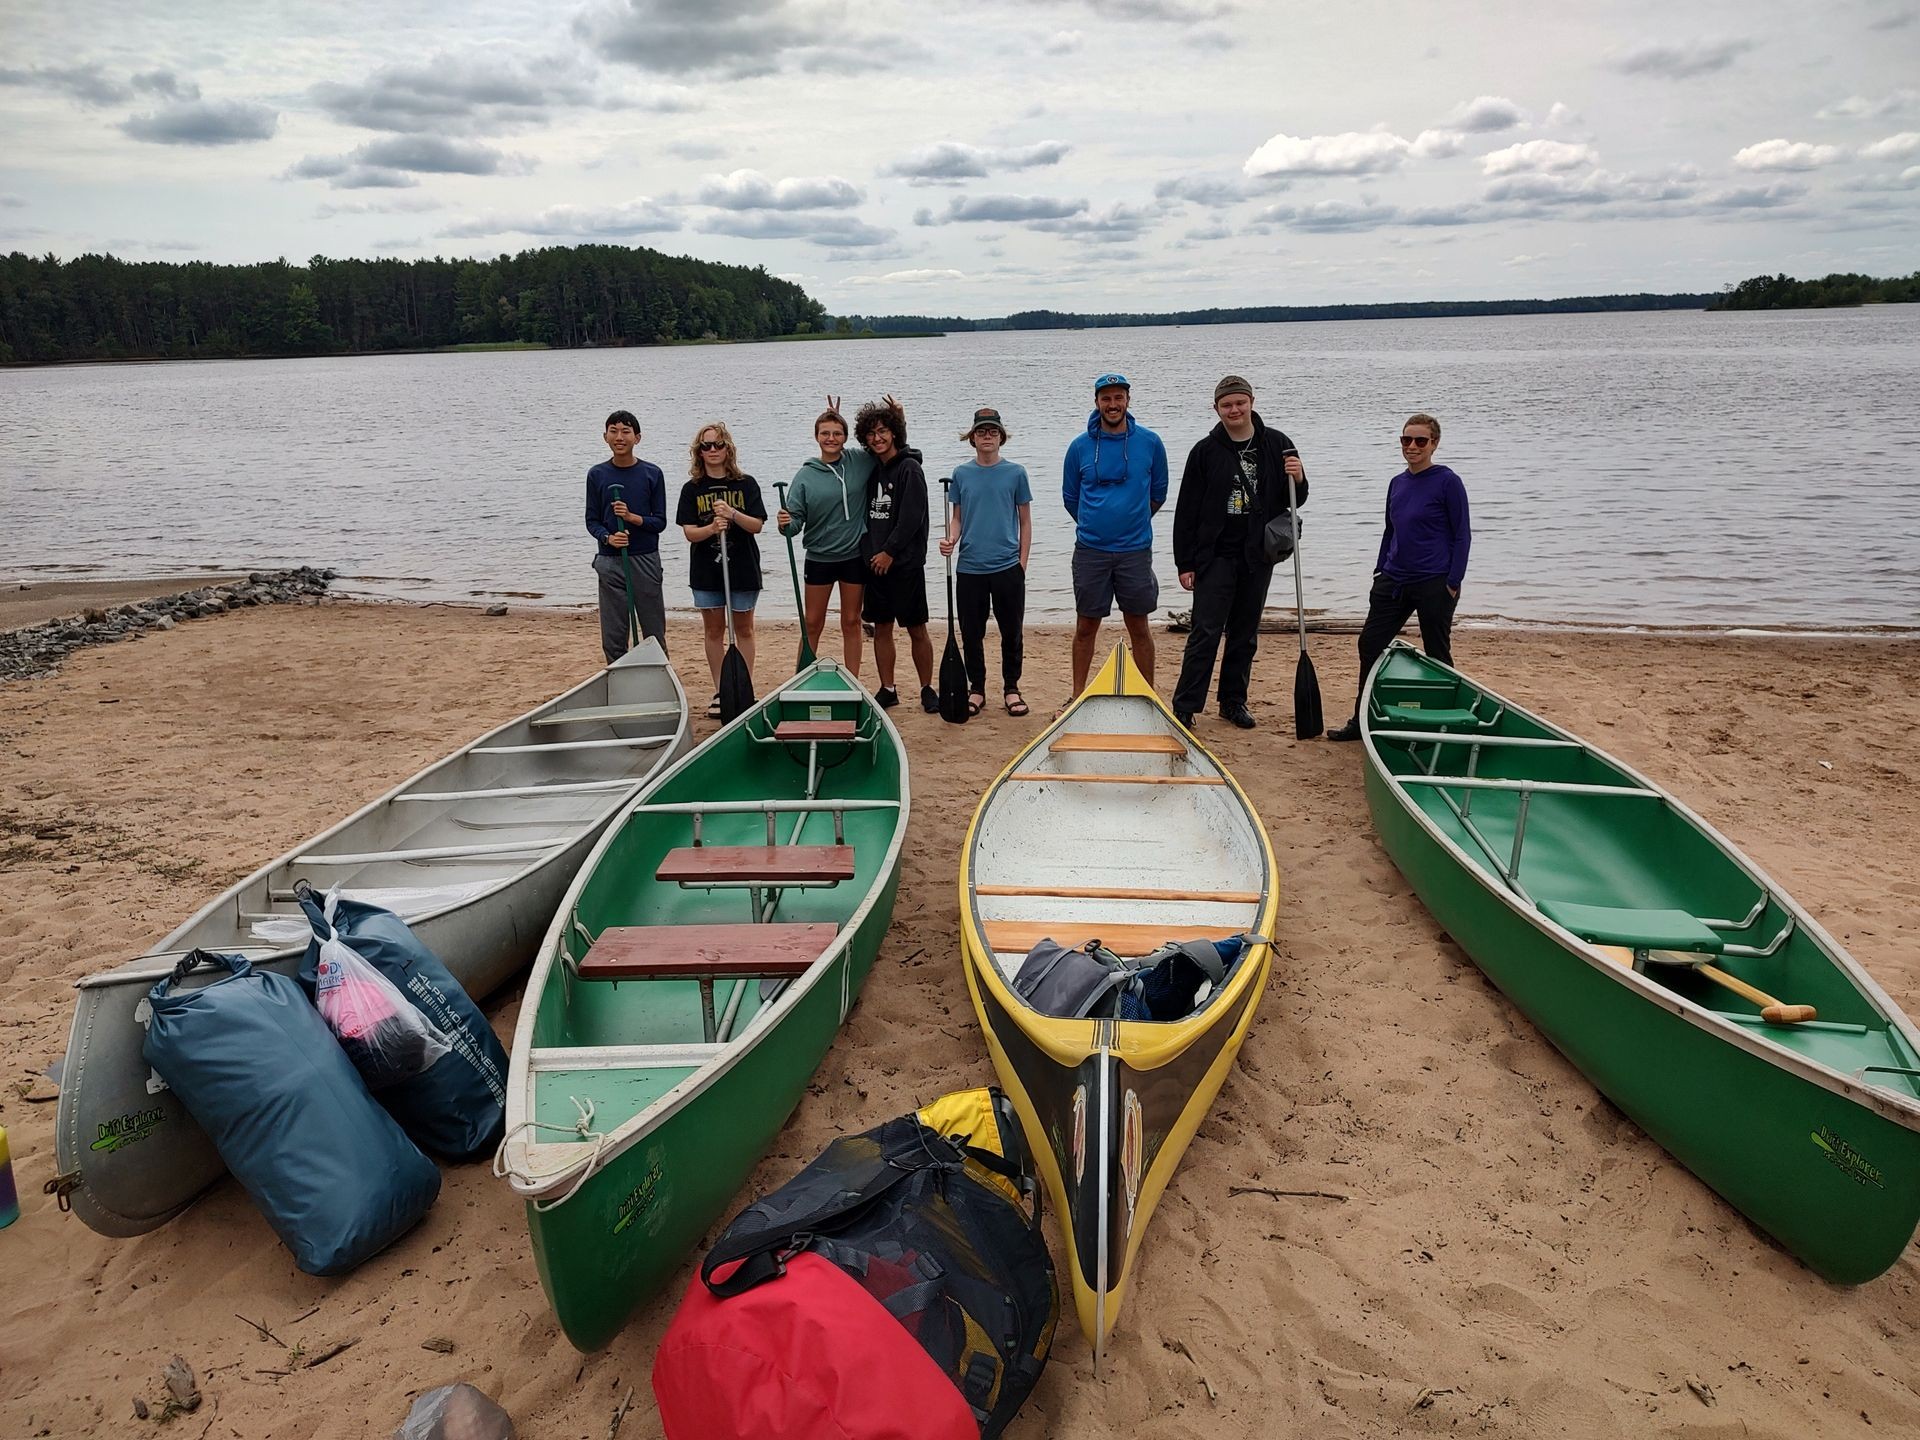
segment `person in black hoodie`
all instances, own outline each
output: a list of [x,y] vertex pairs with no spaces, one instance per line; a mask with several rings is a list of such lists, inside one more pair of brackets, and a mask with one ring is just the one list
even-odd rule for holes
[[1289,510],[1288,476],[1292,477],[1300,504],[1309,492],[1298,454],[1286,433],[1268,426],[1253,409],[1253,390],[1244,378],[1230,374],[1216,385],[1214,408],[1220,422],[1188,454],[1179,490],[1173,532],[1173,552],[1180,585],[1193,593],[1192,622],[1172,703],[1177,719],[1189,728],[1204,705],[1222,635],[1226,642],[1218,683],[1219,714],[1230,723],[1247,730],[1257,723],[1246,706],[1260,620],[1274,566],[1265,549],[1266,525]]
[[933,648],[929,634],[925,576],[929,529],[928,493],[919,450],[907,448],[905,419],[901,407],[890,400],[863,405],[855,420],[855,437],[878,464],[869,487],[866,539],[863,552],[870,574],[863,597],[862,618],[873,626],[875,662],[880,685],[875,698],[882,707],[897,706],[895,625],[906,627],[925,712],[938,713],[939,697],[933,686]]

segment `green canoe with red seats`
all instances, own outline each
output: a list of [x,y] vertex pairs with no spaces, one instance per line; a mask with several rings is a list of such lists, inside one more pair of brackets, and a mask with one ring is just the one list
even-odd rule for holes
[[1843,1285],[1869,1281],[1897,1262],[1920,1224],[1920,1035],[1898,1006],[1799,904],[1699,816],[1629,767],[1415,650],[1396,643],[1371,673],[1361,708],[1368,802],[1381,842],[1432,913],[1490,978],[1608,1098],[1709,1186],[1818,1274]]
[[899,735],[878,705],[843,668],[825,659],[806,669],[662,774],[610,826],[568,893],[536,959],[517,1024],[508,1083],[507,1132],[494,1168],[523,1199],[539,1277],[568,1340],[585,1352],[604,1346],[638,1307],[660,1290],[727,1207],[799,1101],[870,971],[893,909],[909,812],[907,759]]

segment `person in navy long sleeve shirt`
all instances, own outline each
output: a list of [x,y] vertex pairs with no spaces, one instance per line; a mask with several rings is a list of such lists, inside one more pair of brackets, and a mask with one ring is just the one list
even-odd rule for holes
[[1369,612],[1358,641],[1360,675],[1354,718],[1327,738],[1346,742],[1360,738],[1359,706],[1370,671],[1410,616],[1418,615],[1423,650],[1432,658],[1451,665],[1451,626],[1468,563],[1471,532],[1467,494],[1461,478],[1449,467],[1433,463],[1440,436],[1440,423],[1431,415],[1417,412],[1401,426],[1401,445],[1406,468],[1389,482],[1385,508],[1385,526],[1369,597]]
[[631,576],[633,610],[642,636],[655,638],[666,648],[664,597],[659,537],[666,524],[666,501],[663,471],[633,453],[641,434],[636,417],[622,409],[609,416],[603,433],[611,458],[591,467],[587,475],[585,525],[598,544],[592,568],[596,571],[603,651],[609,665],[627,651],[630,639],[628,581]]

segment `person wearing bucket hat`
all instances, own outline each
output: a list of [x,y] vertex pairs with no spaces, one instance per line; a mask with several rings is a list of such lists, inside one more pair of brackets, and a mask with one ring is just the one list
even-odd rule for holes
[[1084,431],[1070,442],[1063,465],[1062,499],[1076,527],[1072,569],[1076,614],[1072,653],[1074,696],[1085,688],[1101,624],[1118,601],[1136,663],[1150,685],[1154,675],[1154,646],[1149,619],[1159,600],[1152,558],[1152,516],[1166,503],[1169,467],[1163,441],[1130,415],[1131,387],[1126,375],[1108,371],[1094,381],[1095,406]]
[[957,573],[958,622],[969,680],[968,711],[976,715],[984,708],[987,686],[984,638],[990,613],[1000,630],[1003,703],[1008,714],[1017,717],[1030,713],[1020,688],[1023,665],[1025,577],[1032,541],[1031,489],[1026,468],[1001,456],[1007,433],[997,409],[983,407],[974,412],[971,426],[960,438],[972,444],[975,459],[956,466],[952,476],[948,525],[940,547],[943,556],[958,552]]
[[1180,585],[1193,594],[1192,619],[1172,706],[1178,719],[1188,727],[1204,705],[1223,636],[1217,693],[1221,717],[1243,729],[1257,724],[1247,705],[1260,619],[1275,564],[1265,545],[1268,523],[1289,511],[1289,478],[1302,504],[1309,490],[1294,442],[1255,412],[1252,385],[1238,374],[1220,379],[1213,394],[1217,424],[1191,449],[1184,467],[1173,527],[1173,552]]

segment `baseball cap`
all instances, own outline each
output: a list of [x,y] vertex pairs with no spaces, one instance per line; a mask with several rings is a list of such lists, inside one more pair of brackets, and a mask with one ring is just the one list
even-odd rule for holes
[[1109,372],[1098,377],[1094,383],[1094,390],[1096,394],[1104,388],[1117,387],[1130,390],[1130,383],[1126,376],[1117,372]]
[[983,407],[974,410],[970,427],[959,437],[963,440],[969,439],[975,431],[984,426],[990,426],[998,430],[1004,439],[1007,432],[998,410],[990,407]]

